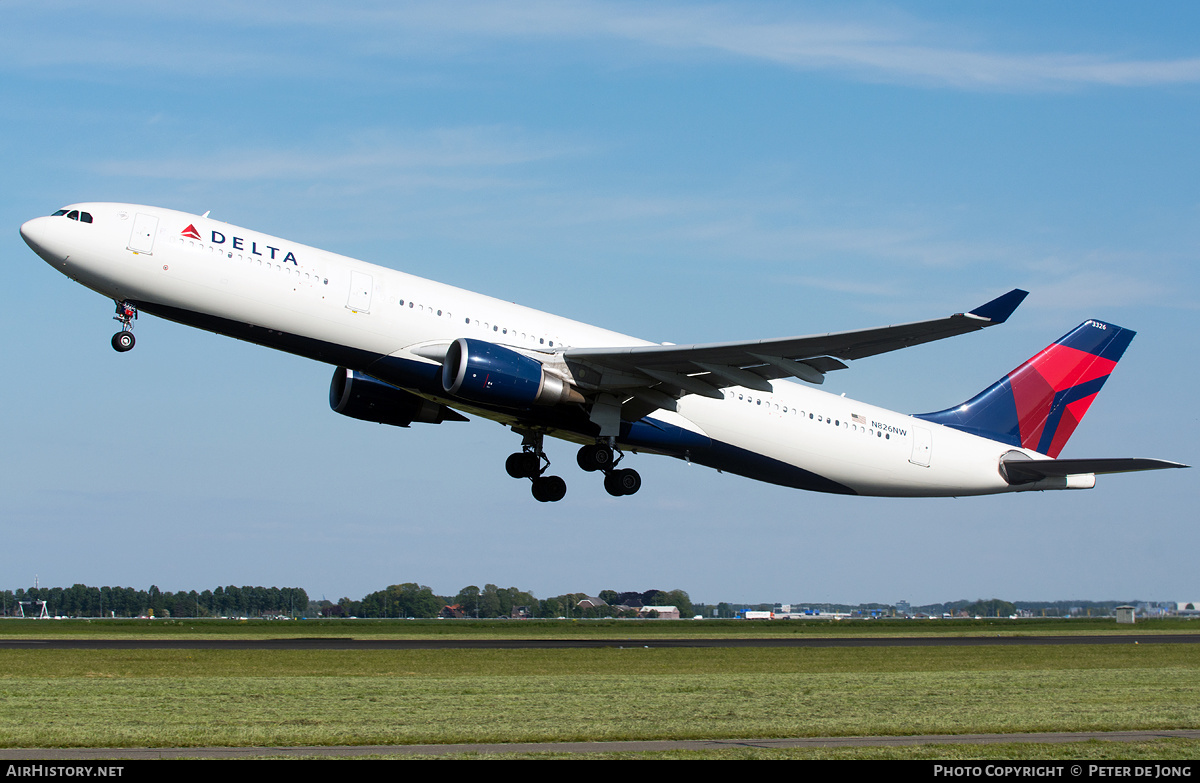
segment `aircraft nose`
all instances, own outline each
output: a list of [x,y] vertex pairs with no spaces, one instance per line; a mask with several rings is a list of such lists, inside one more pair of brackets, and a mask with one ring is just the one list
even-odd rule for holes
[[45,217],[38,217],[24,223],[19,230],[23,239],[32,250],[45,260],[50,261],[54,260],[56,256],[52,249],[53,218]]

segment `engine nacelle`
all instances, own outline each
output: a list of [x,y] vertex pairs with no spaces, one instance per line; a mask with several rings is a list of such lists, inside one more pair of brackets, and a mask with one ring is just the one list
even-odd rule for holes
[[403,427],[407,427],[412,423],[440,423],[445,420],[468,421],[463,416],[445,406],[424,399],[406,391],[363,374],[343,367],[338,367],[332,378],[329,395],[330,407],[336,412],[361,420]]
[[558,377],[547,373],[540,362],[516,351],[496,344],[469,338],[459,338],[450,345],[443,362],[442,375],[442,387],[446,393],[471,401],[494,404],[506,407],[524,407],[530,405],[553,405],[564,402],[584,402],[583,398],[575,389]]

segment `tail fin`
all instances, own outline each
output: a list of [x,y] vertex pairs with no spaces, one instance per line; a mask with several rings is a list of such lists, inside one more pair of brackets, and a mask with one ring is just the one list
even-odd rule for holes
[[1135,335],[1135,331],[1089,319],[972,399],[953,408],[916,417],[1008,444],[1033,450],[1053,458],[1057,457]]

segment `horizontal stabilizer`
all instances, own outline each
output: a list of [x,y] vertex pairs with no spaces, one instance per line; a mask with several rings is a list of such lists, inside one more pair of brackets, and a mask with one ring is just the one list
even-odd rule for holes
[[1019,459],[1005,459],[1001,461],[1002,468],[1010,484],[1022,484],[1048,478],[1061,478],[1072,475],[1117,473],[1172,468],[1185,468],[1190,466],[1184,464],[1165,460],[1137,458],[1078,459],[1033,460],[1023,457]]

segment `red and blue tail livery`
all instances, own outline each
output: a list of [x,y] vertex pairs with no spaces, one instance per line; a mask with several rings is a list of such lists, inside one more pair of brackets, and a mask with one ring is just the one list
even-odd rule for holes
[[1136,333],[1131,330],[1096,320],[1087,320],[969,401],[950,409],[928,414],[917,414],[918,418],[1057,458]]

